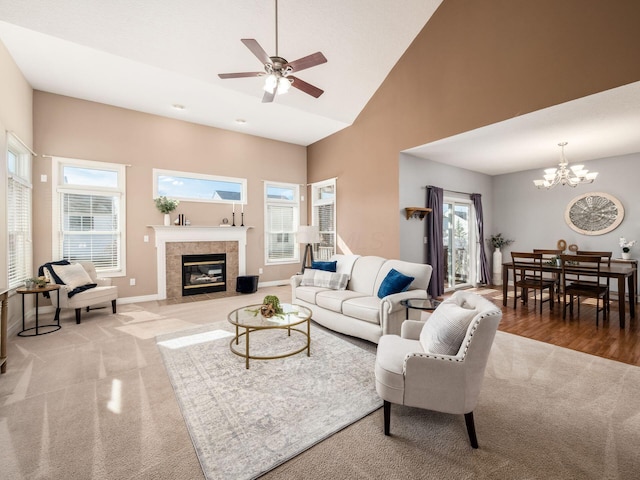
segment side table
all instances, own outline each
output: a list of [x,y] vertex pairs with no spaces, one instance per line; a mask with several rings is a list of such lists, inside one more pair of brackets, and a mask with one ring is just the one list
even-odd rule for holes
[[[15,292],[22,295],[22,330],[17,335],[24,337],[41,335],[55,332],[61,328],[59,318],[60,308],[59,295],[60,285],[54,284],[49,284],[43,287],[25,288],[19,288]],[[39,294],[41,293],[55,291],[57,291],[57,296],[58,295],[54,320],[57,323],[44,325],[39,325],[39,315],[38,311],[39,301]],[[25,295],[29,294],[35,294],[35,327],[25,328]],[[54,327],[46,331],[40,332],[40,329]],[[34,330],[35,330],[35,333],[26,333]]]
[[406,319],[409,320],[409,310],[413,309],[421,311],[432,311],[436,309],[441,303],[441,301],[430,298],[425,299],[423,298],[409,298],[409,299],[400,300],[400,304],[405,307],[406,311]]

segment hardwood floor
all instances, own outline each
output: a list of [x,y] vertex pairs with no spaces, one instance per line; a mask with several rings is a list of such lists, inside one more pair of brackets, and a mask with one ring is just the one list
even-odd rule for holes
[[[503,317],[498,330],[556,345],[633,365],[640,366],[640,326],[637,318],[631,319],[627,309],[626,324],[622,331],[619,326],[617,305],[612,301],[610,314],[605,322],[600,314],[599,326],[596,326],[595,305],[592,300],[584,300],[581,304],[579,319],[576,310],[572,319],[567,311],[567,318],[562,320],[562,304],[555,304],[554,309],[550,311],[549,302],[544,303],[541,315],[534,305],[532,297],[527,306],[518,301],[517,307],[513,309],[513,299],[509,298],[507,307],[502,306],[502,289],[498,288],[482,288],[474,289],[475,292],[490,299],[503,309]],[[513,294],[511,286],[509,294]]]

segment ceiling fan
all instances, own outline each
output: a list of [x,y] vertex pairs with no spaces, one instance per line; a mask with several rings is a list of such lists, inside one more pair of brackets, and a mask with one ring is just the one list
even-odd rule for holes
[[294,61],[289,62],[278,55],[278,0],[275,0],[275,55],[270,57],[255,39],[240,39],[245,45],[264,65],[264,72],[244,72],[219,74],[220,79],[226,79],[265,76],[263,103],[273,102],[276,94],[286,93],[292,86],[316,98],[323,94],[323,90],[300,79],[292,74],[328,61],[320,51]]

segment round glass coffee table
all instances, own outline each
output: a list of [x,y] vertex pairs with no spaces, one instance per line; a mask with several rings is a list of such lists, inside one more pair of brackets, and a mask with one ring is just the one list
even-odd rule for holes
[[406,311],[406,319],[409,320],[409,310],[412,309],[423,311],[432,311],[436,309],[441,303],[441,301],[430,298],[425,299],[423,298],[410,298],[408,299],[401,300],[400,304],[405,307]]
[[[230,343],[230,348],[233,353],[244,358],[246,362],[246,369],[249,369],[249,359],[268,360],[288,357],[307,350],[307,356],[310,356],[310,321],[312,313],[310,309],[300,305],[292,304],[280,304],[285,313],[267,318],[260,314],[260,304],[238,308],[229,313],[228,321],[235,326],[235,336]],[[278,355],[266,356],[254,355],[250,354],[250,335],[257,331],[280,329],[287,330],[287,335],[291,336],[292,331],[306,336],[306,344],[300,348]],[[233,347],[239,345],[239,339],[245,336],[245,347],[244,352]],[[304,328],[294,328],[300,325]],[[306,328],[303,327],[306,322]]]

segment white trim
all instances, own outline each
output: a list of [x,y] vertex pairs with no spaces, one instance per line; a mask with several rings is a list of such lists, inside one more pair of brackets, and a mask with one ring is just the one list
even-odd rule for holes
[[155,245],[157,249],[157,300],[166,300],[166,243],[177,242],[229,241],[238,241],[238,254],[239,276],[246,274],[246,256],[247,234],[247,230],[254,227],[231,227],[197,226],[182,227],[149,225],[148,228],[153,228],[155,232]]

